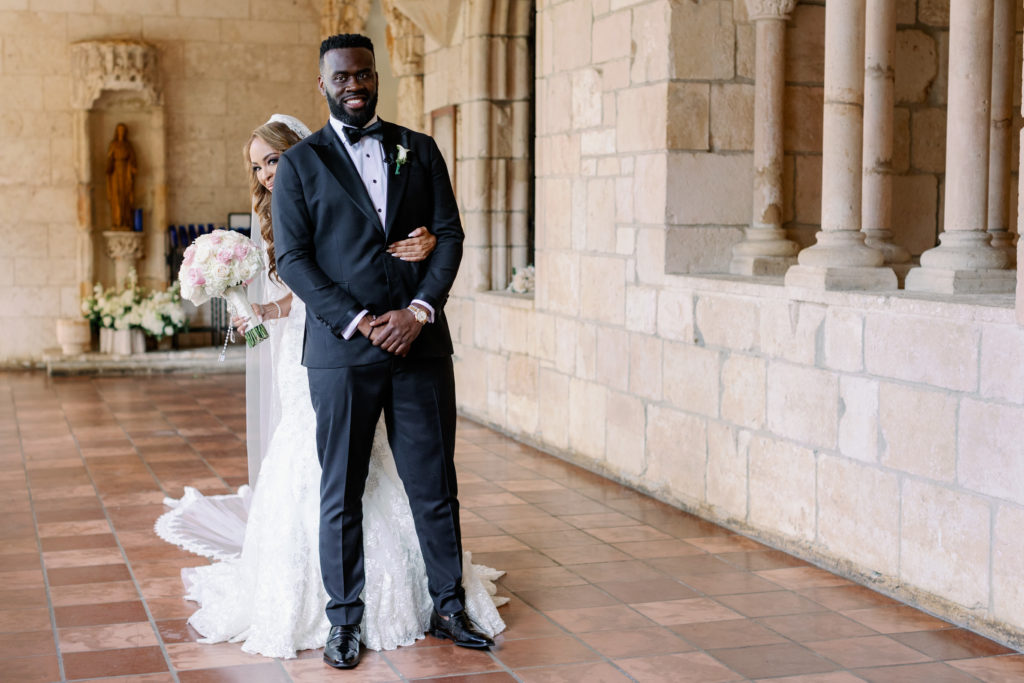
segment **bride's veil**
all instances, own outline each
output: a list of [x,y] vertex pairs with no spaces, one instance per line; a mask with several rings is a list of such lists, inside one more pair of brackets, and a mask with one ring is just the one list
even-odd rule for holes
[[[259,344],[255,347],[247,350],[246,367],[246,431],[249,483],[255,485],[263,458],[271,436],[280,416],[280,406],[276,404],[276,393],[273,389],[273,340],[271,343]],[[281,284],[270,280],[265,269],[248,287],[249,302],[262,303],[281,298],[288,292]],[[267,121],[284,123],[301,138],[307,137],[311,132],[301,121],[289,115],[275,114]],[[262,250],[264,245],[258,217],[253,211],[251,221],[251,238],[255,245]]]
[[[246,350],[246,376],[245,380],[246,398],[246,431],[249,483],[255,485],[264,453],[268,444],[274,421],[273,399],[275,394],[272,383],[272,343],[265,343]],[[265,270],[248,285],[248,297],[251,302],[264,303],[268,300],[269,280]],[[258,217],[253,211],[251,219],[251,238],[254,244],[262,250],[264,245]]]

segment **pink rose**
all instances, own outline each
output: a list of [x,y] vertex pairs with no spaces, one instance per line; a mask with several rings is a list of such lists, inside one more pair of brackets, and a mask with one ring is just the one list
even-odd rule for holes
[[235,257],[240,261],[246,257],[250,250],[249,246],[243,243],[240,243],[235,246],[234,251]]
[[221,243],[222,239],[220,234],[217,234],[221,231],[215,231],[210,234],[210,242],[214,245],[218,245]]
[[218,262],[225,264],[230,264],[235,256],[230,249],[225,249],[218,252],[216,257]]
[[206,281],[202,271],[200,268],[191,268],[190,271],[190,277],[191,277],[193,286],[197,286],[204,285]]
[[183,263],[185,265],[189,265],[193,262],[195,255],[195,250],[194,245],[190,245],[186,250],[184,254]]

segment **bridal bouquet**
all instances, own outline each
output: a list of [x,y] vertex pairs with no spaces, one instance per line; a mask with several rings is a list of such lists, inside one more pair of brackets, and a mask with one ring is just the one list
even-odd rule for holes
[[267,330],[256,315],[243,288],[263,269],[263,257],[261,252],[247,237],[235,231],[215,230],[197,238],[185,251],[179,274],[182,296],[198,306],[215,297],[221,297],[227,300],[236,315],[243,317],[248,321],[245,336],[248,347],[252,347],[268,338]]

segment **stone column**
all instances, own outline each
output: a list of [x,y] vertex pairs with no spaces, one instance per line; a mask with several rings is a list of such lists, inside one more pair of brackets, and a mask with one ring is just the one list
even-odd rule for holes
[[904,247],[894,244],[891,226],[892,203],[894,74],[892,60],[896,35],[895,0],[867,0],[866,7],[864,120],[863,165],[863,191],[861,207],[861,217],[866,245],[881,250],[886,264],[902,264],[910,261],[910,254]]
[[1009,231],[1013,106],[1012,100],[1015,53],[1015,14],[1016,4],[1014,0],[995,0],[994,7],[992,61],[992,103],[989,151],[988,231],[992,238],[992,246],[1005,252],[1009,258],[1009,266],[1016,266],[1016,250],[1013,244],[1014,235]]
[[994,0],[952,0],[950,12],[950,49],[944,227],[939,245],[921,255],[921,266],[907,274],[906,290],[946,293],[995,293],[1012,291],[1014,284],[1013,272],[1006,270],[1009,260],[1005,252],[990,245],[991,237],[987,232],[990,110]]
[[822,223],[816,244],[800,252],[797,265],[789,269],[785,278],[786,286],[835,290],[873,290],[897,288],[897,279],[892,269],[883,267],[884,259],[882,252],[865,244],[865,237],[860,228],[863,127],[865,0],[831,0],[826,4],[822,192]]
[[799,246],[788,239],[782,226],[783,214],[783,168],[784,160],[783,137],[783,108],[785,65],[785,38],[786,22],[797,0],[747,0],[748,13],[756,28],[754,144],[753,159],[754,167],[753,212],[751,225],[746,229],[745,239],[734,247],[729,272],[745,275],[783,275],[790,266],[795,264]]

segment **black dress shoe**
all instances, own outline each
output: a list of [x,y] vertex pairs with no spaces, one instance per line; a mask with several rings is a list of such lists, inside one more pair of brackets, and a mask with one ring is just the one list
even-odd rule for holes
[[333,625],[330,630],[323,656],[324,662],[335,668],[342,669],[350,669],[356,667],[360,660],[361,655],[360,644],[360,625]]
[[453,640],[457,646],[478,649],[486,649],[494,645],[494,641],[481,632],[468,616],[464,610],[449,616],[446,620],[434,610],[431,617],[430,632],[434,637]]

